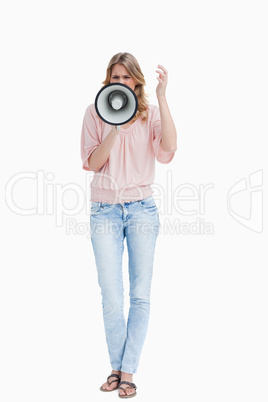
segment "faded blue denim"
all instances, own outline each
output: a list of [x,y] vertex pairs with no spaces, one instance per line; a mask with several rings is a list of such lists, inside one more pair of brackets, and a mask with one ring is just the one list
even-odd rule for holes
[[[106,338],[112,369],[134,374],[137,370],[143,345],[145,340],[148,326],[150,310],[150,293],[156,241],[160,227],[159,214],[154,200],[152,196],[142,200],[125,203],[112,204],[100,202],[91,202],[90,223],[90,230],[98,276],[98,282],[101,289],[103,315]],[[130,306],[127,324],[124,315],[124,295],[122,269],[122,261],[125,236],[127,244],[129,259],[128,268],[129,272]]]

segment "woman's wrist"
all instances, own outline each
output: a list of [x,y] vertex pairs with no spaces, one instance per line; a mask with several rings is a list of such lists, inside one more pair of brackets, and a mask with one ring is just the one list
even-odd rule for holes
[[161,94],[163,95],[157,95],[158,102],[166,102],[166,98],[165,94]]

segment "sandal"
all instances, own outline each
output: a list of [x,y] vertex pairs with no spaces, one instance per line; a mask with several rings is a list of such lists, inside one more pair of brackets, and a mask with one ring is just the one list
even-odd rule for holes
[[[107,379],[108,386],[110,386],[113,382],[117,382],[119,383],[120,381],[120,376],[116,374],[112,374],[108,376]],[[108,392],[114,391],[114,390],[118,389],[119,384],[116,386],[118,387],[112,388],[114,389],[109,390],[102,388],[102,385],[100,388],[101,391]],[[118,378],[110,382],[108,381],[111,377],[115,377]]]
[[[118,389],[121,389],[125,391],[126,389],[131,388],[129,389],[134,388],[135,390],[135,392],[131,394],[127,395],[126,391],[125,394],[126,395],[119,395],[121,394],[117,395],[121,398],[128,398],[136,396],[137,392],[136,391],[137,388],[135,384],[133,383],[131,383],[127,381],[121,381],[118,386]],[[129,386],[125,388],[121,387],[121,384],[126,384]]]

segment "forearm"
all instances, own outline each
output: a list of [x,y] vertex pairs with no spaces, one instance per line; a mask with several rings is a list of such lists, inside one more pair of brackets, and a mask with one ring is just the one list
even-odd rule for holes
[[94,150],[90,156],[88,160],[88,162],[90,169],[96,172],[99,171],[106,162],[108,159],[112,148],[117,137],[119,133],[115,128],[114,126],[111,131],[107,136],[102,142],[99,147]]
[[162,139],[161,146],[165,151],[172,152],[177,150],[177,134],[174,122],[173,121],[168,105],[167,101],[165,96],[158,96],[158,100],[161,120],[161,137]]

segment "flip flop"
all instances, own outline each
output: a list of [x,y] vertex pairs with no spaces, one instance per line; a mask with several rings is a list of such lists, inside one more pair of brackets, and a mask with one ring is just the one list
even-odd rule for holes
[[[131,383],[127,381],[121,381],[118,386],[118,389],[120,389],[124,390],[125,394],[126,395],[122,395],[118,394],[119,397],[122,398],[130,398],[136,396],[137,392],[136,391],[137,388],[135,384],[133,383]],[[127,395],[125,391],[126,389],[130,389],[133,388],[135,389],[135,392],[131,394]],[[127,384],[129,386],[125,388],[120,386],[123,384]]]
[[[116,374],[112,374],[108,376],[107,379],[108,386],[109,386],[114,382],[118,382],[119,384],[120,380],[120,376]],[[110,392],[115,390],[118,389],[118,386],[110,390],[109,390],[102,388],[102,385],[100,388],[101,391],[106,392]],[[109,383],[109,379],[112,377],[116,377],[117,379],[110,382]]]

